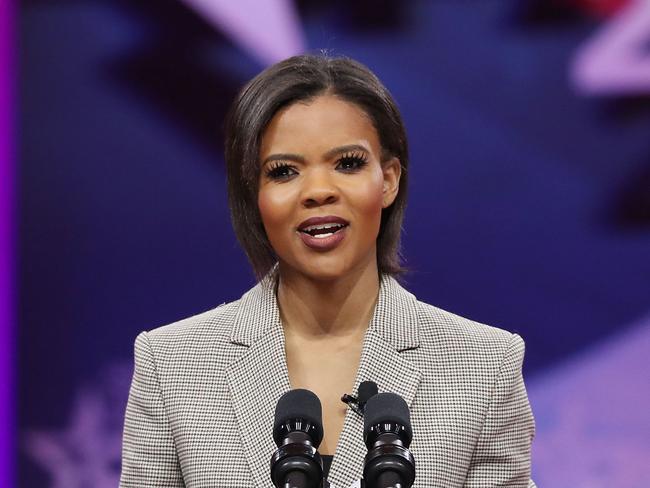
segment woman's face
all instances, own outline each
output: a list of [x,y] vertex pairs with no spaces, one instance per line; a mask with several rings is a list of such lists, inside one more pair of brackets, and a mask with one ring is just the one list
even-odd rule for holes
[[262,136],[260,155],[261,170],[259,183],[258,206],[267,236],[280,261],[281,269],[302,274],[314,279],[334,279],[371,267],[376,270],[376,240],[379,232],[382,209],[392,204],[397,194],[400,172],[400,163],[395,157],[382,164],[379,137],[368,115],[357,105],[329,95],[324,95],[307,102],[297,102],[283,109],[276,114]]

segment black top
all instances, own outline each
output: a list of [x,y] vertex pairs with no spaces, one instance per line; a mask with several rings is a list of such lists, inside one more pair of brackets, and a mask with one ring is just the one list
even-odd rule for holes
[[329,483],[328,483],[327,479],[333,459],[333,455],[321,455],[321,456],[323,463],[323,477],[324,481],[323,486],[325,487],[329,487]]

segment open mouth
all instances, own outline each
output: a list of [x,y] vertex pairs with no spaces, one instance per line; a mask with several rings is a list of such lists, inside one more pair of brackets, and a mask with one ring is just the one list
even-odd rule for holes
[[311,236],[319,239],[323,239],[333,235],[341,230],[347,226],[347,224],[337,223],[326,223],[328,224],[313,225],[309,226],[299,229],[299,233],[300,232],[307,234]]

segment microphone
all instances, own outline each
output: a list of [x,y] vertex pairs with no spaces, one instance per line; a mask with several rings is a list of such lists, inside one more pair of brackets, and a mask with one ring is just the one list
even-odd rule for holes
[[413,485],[415,478],[415,460],[408,448],[412,439],[412,431],[408,406],[402,397],[393,393],[381,393],[373,396],[366,402],[364,420],[364,441],[368,449],[364,465],[364,479],[366,488],[409,488]]
[[378,387],[376,383],[372,381],[362,381],[358,388],[358,392],[356,397],[349,394],[345,394],[341,397],[341,401],[345,403],[353,409],[358,415],[363,415],[367,401],[373,396],[378,393]]
[[273,437],[278,448],[271,458],[271,478],[276,488],[320,488],[322,484],[323,473],[322,460],[317,450],[323,438],[322,409],[320,401],[314,393],[305,389],[294,389],[281,396],[276,406]]

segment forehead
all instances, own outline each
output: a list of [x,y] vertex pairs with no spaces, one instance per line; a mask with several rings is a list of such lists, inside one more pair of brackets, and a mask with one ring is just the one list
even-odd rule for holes
[[273,153],[286,152],[305,154],[323,153],[335,147],[351,144],[360,144],[379,154],[380,148],[379,137],[370,117],[362,108],[355,104],[331,95],[324,95],[308,101],[294,103],[277,112],[262,135],[260,154],[262,159]]

